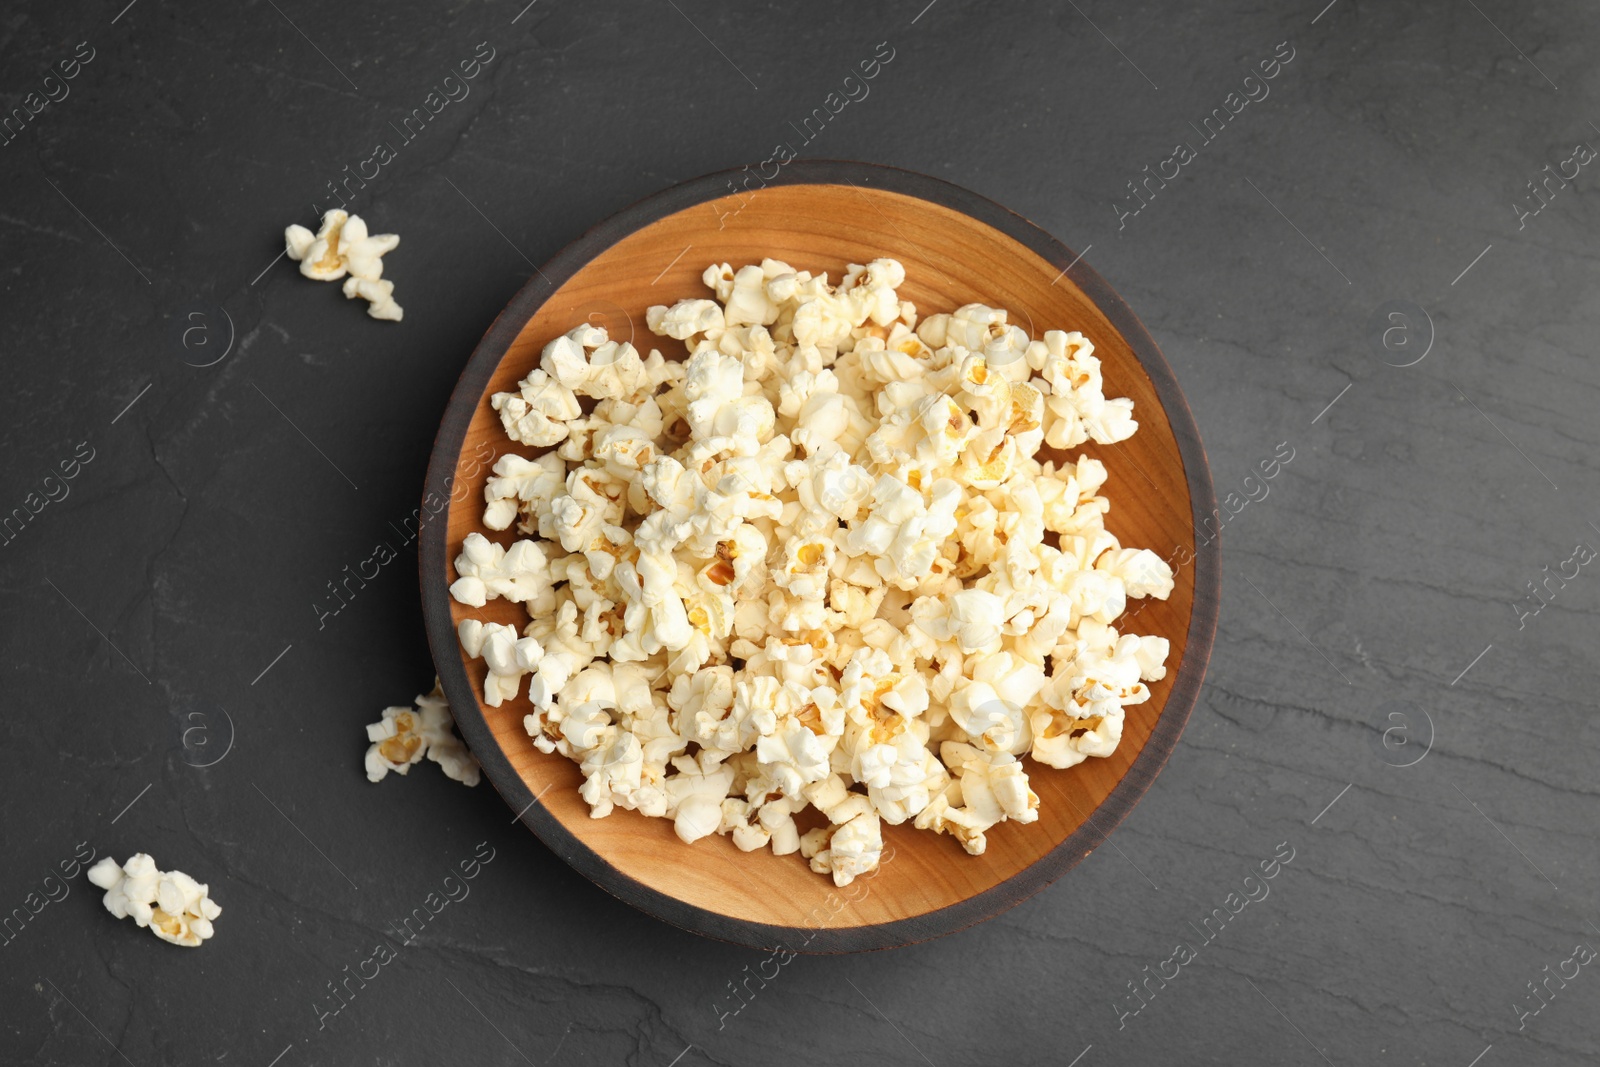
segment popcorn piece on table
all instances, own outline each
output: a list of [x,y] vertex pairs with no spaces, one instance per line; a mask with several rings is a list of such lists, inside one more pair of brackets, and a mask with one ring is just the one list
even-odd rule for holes
[[356,278],[371,281],[379,281],[383,272],[382,257],[398,246],[400,239],[398,235],[390,234],[369,235],[366,223],[358,216],[353,215],[348,217],[340,235],[339,252],[350,274]]
[[300,225],[291,225],[284,230],[286,251],[290,258],[300,262],[300,273],[315,280],[331,281],[346,278],[342,291],[348,299],[362,298],[369,301],[368,313],[373,318],[394,321],[402,321],[404,311],[393,299],[393,283],[382,279],[383,265],[382,257],[398,245],[400,238],[393,234],[370,235],[363,219],[339,209],[332,209],[324,214],[319,231],[315,235]]
[[369,781],[379,782],[391,771],[405,775],[412,765],[422,760],[426,754],[426,743],[422,737],[419,718],[411,706],[392,706],[383,710],[380,722],[367,725],[366,732],[370,744],[365,757],[366,771]]
[[369,302],[368,313],[371,318],[397,322],[403,320],[403,309],[393,299],[393,283],[387,280],[373,280],[355,276],[351,276],[344,281],[343,292],[347,299],[363,298]]
[[210,899],[208,887],[181,872],[160,872],[149,854],[137,853],[121,866],[107,856],[88,870],[89,881],[105,891],[104,905],[117,919],[131,917],[141,927],[147,927],[162,940],[185,947],[196,947],[214,935],[213,922],[221,913],[221,908]]
[[350,216],[342,210],[332,209],[324,214],[319,231],[314,236],[307,228],[294,224],[285,229],[286,251],[290,258],[300,262],[300,272],[308,279],[329,281],[343,278],[348,272],[348,266],[340,252],[341,238]]
[[380,721],[365,727],[370,744],[364,761],[369,781],[380,782],[391,771],[404,775],[416,763],[425,757],[438,764],[447,776],[468,786],[478,785],[480,774],[478,763],[453,731],[454,721],[437,677],[431,693],[416,696],[416,707],[402,706],[386,708]]

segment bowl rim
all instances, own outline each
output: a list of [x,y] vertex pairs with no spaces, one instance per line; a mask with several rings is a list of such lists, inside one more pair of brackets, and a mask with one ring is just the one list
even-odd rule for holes
[[[1214,642],[1221,586],[1219,544],[1200,539],[1201,522],[1216,508],[1215,491],[1197,425],[1168,362],[1137,316],[1104,279],[1066,245],[1024,217],[972,191],[937,178],[881,164],[839,160],[795,160],[762,185],[851,184],[915,197],[964,214],[1009,236],[1067,274],[1121,334],[1149,378],[1167,415],[1184,467],[1196,537],[1193,565],[1195,586],[1184,658],[1154,730],[1117,785],[1070,835],[1021,871],[987,890],[934,911],[889,922],[856,927],[788,927],[717,914],[659,891],[614,867],[542,805],[501,748],[478,702],[460,656],[445,575],[450,507],[422,511],[418,560],[423,610],[430,652],[460,733],[496,791],[548,848],[596,885],[631,906],[689,932],[762,950],[784,948],[815,955],[894,948],[953,933],[999,914],[1045,888],[1098,848],[1145,794],[1175,748],[1196,703]],[[448,499],[465,436],[488,382],[522,329],[557,290],[595,257],[636,231],[667,216],[729,194],[735,179],[752,171],[748,166],[711,173],[673,185],[638,201],[588,229],[545,263],[497,316],[469,358],[446,406],[430,455],[422,498]]]

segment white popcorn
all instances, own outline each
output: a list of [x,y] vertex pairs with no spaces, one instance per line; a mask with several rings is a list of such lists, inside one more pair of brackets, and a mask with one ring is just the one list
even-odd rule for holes
[[1093,345],[1078,332],[1047,331],[1044,337],[1045,353],[1039,373],[1051,392],[1045,402],[1046,416],[1045,442],[1056,448],[1072,448],[1089,439],[1101,444],[1115,443],[1129,437],[1137,430],[1137,422],[1131,418],[1132,402],[1126,399],[1106,399],[1103,394],[1099,359],[1093,355]]
[[752,454],[774,432],[775,416],[771,403],[762,396],[744,396],[743,364],[738,358],[727,356],[713,349],[701,349],[689,360],[683,391],[688,402],[686,414],[692,437],[696,442],[720,437],[735,438],[735,450],[742,455]]
[[771,832],[757,822],[751,823],[753,812],[748,802],[730,796],[722,802],[722,820],[719,832],[730,833],[734,844],[742,851],[751,852],[766,846],[771,840]]
[[488,669],[484,685],[486,704],[497,707],[508,699],[516,699],[523,677],[543,664],[543,649],[534,638],[519,639],[514,627],[468,619],[462,621],[458,628],[458,636],[464,649],[470,656],[483,659]]
[[1146,681],[1158,681],[1164,678],[1166,674],[1165,662],[1170,652],[1170,643],[1167,638],[1156,636],[1142,636],[1140,640],[1140,645],[1135,657],[1140,667],[1140,679]]
[[[841,887],[879,868],[884,824],[951,834],[976,855],[1003,824],[1033,824],[1040,808],[1023,760],[1060,768],[1115,751],[1128,714],[1166,674],[1167,638],[1117,633],[1129,597],[1169,598],[1176,584],[1170,567],[1151,551],[1124,546],[1106,529],[1105,464],[1085,456],[1041,461],[1040,449],[1113,444],[1135,431],[1131,401],[1105,397],[1100,362],[1084,335],[1052,330],[1035,341],[1001,309],[975,304],[922,318],[899,294],[906,272],[891,258],[850,265],[840,283],[780,262],[709,265],[701,277],[711,294],[648,308],[645,323],[681,349],[676,360],[638,350],[585,323],[550,341],[517,389],[490,398],[509,441],[541,455],[500,454],[485,489],[484,527],[525,535],[508,547],[469,533],[455,562],[454,599],[472,609],[498,598],[524,606],[525,627],[467,618],[457,628],[464,652],[485,662],[485,702],[527,701],[523,722],[534,747],[578,762],[592,818],[623,808],[670,820],[685,843],[722,833],[741,851],[797,852]],[[421,707],[386,711],[378,769],[403,771],[432,750]],[[801,835],[795,818],[810,807],[828,824]]]
[[416,703],[422,722],[422,731],[428,745],[427,758],[438,764],[447,777],[470,787],[477,785],[480,778],[479,765],[453,730],[454,721],[440,684],[436,676],[434,689],[428,694],[416,696]]
[[655,333],[685,341],[697,334],[705,334],[715,330],[721,330],[726,325],[723,308],[714,301],[701,299],[681,301],[671,307],[658,306],[647,309],[646,317],[648,327]]
[[160,872],[150,855],[137,853],[121,866],[109,857],[103,858],[88,870],[88,877],[92,884],[106,891],[103,900],[105,906],[117,919],[132,917],[138,926],[147,927],[161,940],[184,947],[196,947],[214,935],[213,923],[222,909],[210,899],[208,887],[181,872]]
[[333,208],[324,214],[319,231],[314,235],[304,227],[294,224],[285,229],[285,250],[291,259],[299,261],[301,274],[315,280],[333,281],[348,276],[343,287],[344,294],[348,299],[362,298],[369,301],[368,314],[375,319],[402,321],[404,311],[393,299],[393,283],[382,279],[384,255],[398,246],[400,238],[393,234],[370,235],[365,220]]
[[769,325],[776,321],[780,308],[768,295],[766,285],[767,277],[760,266],[745,266],[735,273],[726,295],[717,297],[726,304],[725,318],[728,327],[750,324]]
[[304,261],[317,238],[310,230],[298,224],[292,224],[285,229],[285,240],[286,252],[293,261]]
[[[950,694],[947,704],[950,717],[968,736],[976,746],[990,752],[1020,753],[1027,750],[1031,741],[1031,726],[1023,709],[1033,695],[1030,691],[1025,700],[1010,700],[985,680],[962,681]],[[1023,691],[1040,689],[1044,681],[1043,671],[1038,667],[1025,666],[1000,684],[1033,674],[1038,680],[1030,687],[1023,683]],[[993,663],[1011,659],[1008,653],[980,659],[979,669]]]
[[1169,565],[1159,556],[1147,549],[1118,549],[1102,554],[1095,565],[1097,569],[1111,573],[1122,581],[1127,597],[1152,597],[1166,601],[1174,587],[1173,574]]
[[479,766],[453,731],[454,721],[437,676],[433,691],[415,698],[416,707],[403,706],[384,708],[381,720],[365,727],[370,744],[364,760],[368,781],[380,782],[391,771],[404,775],[425,756],[440,765],[447,776],[469,786],[475,786],[479,780]]
[[365,221],[358,216],[350,215],[343,227],[338,243],[338,250],[350,274],[356,278],[371,281],[380,280],[383,270],[383,263],[381,257],[398,246],[400,239],[396,234],[369,235]]
[[368,315],[376,319],[399,322],[403,319],[403,309],[393,299],[393,283],[387,280],[374,280],[352,276],[345,280],[343,292],[347,299],[363,298],[369,302]]
[[1004,618],[1004,602],[994,593],[973,587],[944,598],[921,597],[911,606],[914,625],[936,641],[950,641],[964,654],[998,651],[1002,639],[1001,628]]
[[1120,740],[1124,723],[1124,706],[1146,702],[1151,694],[1140,678],[1155,668],[1150,654],[1140,663],[1143,638],[1129,634],[1116,639],[1110,650],[1092,646],[1081,647],[1066,667],[1059,670],[1040,693],[1045,707],[1032,712],[1034,739],[1030,753],[1035,759],[1054,767],[1070,767],[1090,756],[1109,756]]
[[300,271],[305,277],[317,280],[337,280],[348,274],[348,266],[340,252],[342,232],[351,216],[339,209],[332,209],[324,214],[319,231],[316,235],[300,225],[291,225],[285,229],[286,251],[290,258],[301,262]]
[[541,353],[540,368],[562,386],[579,395],[601,400],[615,400],[649,396],[657,388],[681,375],[681,370],[666,363],[657,351],[646,358],[641,358],[630,342],[612,342],[604,329],[589,325],[582,325],[551,341]]
[[720,302],[726,304],[732,293],[736,273],[729,263],[709,265],[702,275],[702,282],[715,293],[715,299]]
[[828,838],[828,848],[817,853],[811,860],[812,869],[820,873],[830,873],[837,888],[849,885],[856,877],[878,869],[883,846],[879,816],[869,811],[854,817],[834,830]]
[[493,476],[486,481],[484,525],[493,530],[506,530],[521,514],[525,518],[519,526],[520,532],[543,535],[541,524],[549,521],[551,504],[556,496],[564,492],[566,480],[565,464],[559,455],[547,453],[532,462],[511,452],[498,458],[493,468]]
[[848,300],[825,293],[820,293],[806,300],[794,309],[790,331],[795,343],[823,348],[836,347],[848,337],[852,328],[859,324],[853,321],[851,304]]
[[533,540],[519,540],[508,549],[473,531],[464,539],[462,551],[453,564],[459,577],[450,587],[451,594],[459,603],[481,608],[488,599],[501,598],[514,602],[528,604],[530,613],[547,612],[555,608],[553,576],[546,553],[545,543]]
[[982,854],[987,848],[986,832],[998,823],[1009,820],[1025,824],[1037,821],[1039,798],[1031,790],[1021,764],[1008,753],[989,758],[972,746],[958,742],[947,742],[940,748],[944,763],[956,773],[958,779],[917,816],[916,827],[953,834],[970,854]]
[[786,795],[793,796],[801,793],[805,785],[822,780],[830,774],[830,743],[796,718],[779,725],[770,733],[764,733],[756,742],[756,755],[776,786]]
[[367,725],[366,732],[370,744],[364,761],[369,781],[381,781],[391,770],[403,775],[426,755],[426,744],[421,733],[419,719],[411,706],[393,706],[384,709],[380,722]]
[[518,385],[519,393],[495,393],[491,399],[492,406],[499,414],[507,436],[514,441],[536,447],[554,445],[565,439],[569,432],[567,423],[583,414],[578,399],[572,390],[549,375],[545,370],[536,368]]
[[667,789],[672,805],[675,833],[686,843],[690,844],[718,830],[722,824],[722,802],[733,782],[733,770],[723,768],[712,774],[680,774],[668,780]]

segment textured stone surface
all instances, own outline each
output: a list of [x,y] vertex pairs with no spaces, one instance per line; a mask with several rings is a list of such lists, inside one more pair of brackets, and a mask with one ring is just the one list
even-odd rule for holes
[[[0,1061],[43,1064],[817,1063],[1344,1064],[1594,1063],[1600,977],[1585,965],[1537,1016],[1526,983],[1562,968],[1579,942],[1595,944],[1598,576],[1586,567],[1520,628],[1516,604],[1581,541],[1600,547],[1594,165],[1518,224],[1528,181],[1593,142],[1600,12],[1577,2],[1205,4],[925,5],[510,2],[320,6],[297,0],[206,7],[117,2],[17,6],[0,18],[0,97],[15,106],[85,39],[94,57],[0,154],[4,365],[0,511],[22,505],[79,446],[94,458],[0,553],[7,701],[0,910],[43,905],[0,949]],[[762,158],[882,40],[896,57],[803,153],[886,162],[948,178],[1013,207],[1085,254],[1145,319],[1187,388],[1223,496],[1285,441],[1296,457],[1224,530],[1226,599],[1207,683],[1184,741],[1157,785],[1110,842],[1054,888],[992,922],[931,944],[856,958],[800,958],[721,1028],[714,1004],[760,955],[671,930],[595,890],[518,826],[488,786],[468,792],[430,768],[371,787],[360,774],[361,726],[429,682],[412,550],[392,528],[413,510],[435,425],[462,363],[485,326],[540,262],[596,220],[676,180]],[[387,262],[407,321],[386,325],[274,259],[287,221],[311,222],[329,181],[355,165],[481,41],[494,59],[360,194],[353,207],[405,241]],[[136,849],[209,882],[224,911],[213,943],[186,953],[109,918],[81,873],[64,900],[46,877],[82,841],[121,860]],[[494,861],[338,1014],[318,1020],[328,989],[484,840]],[[1286,39],[1295,57],[1212,143],[1192,129]],[[1284,841],[1294,859],[1207,944],[1193,928]],[[387,540],[403,551],[340,613],[317,620],[327,584]],[[1119,233],[1115,202],[1182,139],[1199,152]],[[1435,336],[1419,364],[1427,322],[1410,314],[1411,348],[1378,348],[1373,313],[1390,300],[1420,304]],[[1136,1016],[1126,983],[1155,972],[1182,939],[1199,952]]]

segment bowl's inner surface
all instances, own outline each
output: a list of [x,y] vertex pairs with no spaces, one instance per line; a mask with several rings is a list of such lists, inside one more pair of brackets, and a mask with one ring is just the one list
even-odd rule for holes
[[[645,226],[599,255],[556,291],[526,326],[496,371],[471,421],[456,472],[458,490],[448,515],[448,559],[453,560],[467,534],[477,531],[509,546],[515,530],[498,534],[481,526],[482,488],[494,456],[521,448],[506,438],[488,399],[494,392],[515,390],[549,340],[586,319],[667,358],[684,358],[683,344],[648,332],[645,308],[709,294],[699,278],[708,263],[726,261],[737,267],[769,257],[839,280],[847,264],[889,255],[904,263],[908,278],[900,293],[924,316],[976,301],[1003,308],[1035,339],[1048,329],[1082,330],[1103,360],[1106,396],[1131,396],[1140,428],[1132,440],[1110,447],[1085,446],[1109,468],[1107,527],[1127,546],[1149,548],[1170,561],[1179,546],[1194,551],[1189,492],[1177,444],[1154,388],[1121,335],[1070,278],[1019,242],[962,213],[903,195],[859,186],[796,184],[701,204]],[[1128,709],[1123,741],[1114,755],[1062,771],[1024,760],[1042,809],[1034,824],[1002,823],[988,832],[987,854],[973,858],[950,836],[884,825],[887,862],[842,908],[829,878],[812,872],[798,854],[741,853],[727,837],[714,836],[689,847],[676,838],[670,821],[619,809],[604,819],[592,820],[577,791],[582,779],[574,762],[536,750],[523,729],[526,694],[495,709],[482,704],[483,662],[462,658],[485,717],[510,762],[548,811],[618,871],[658,891],[713,913],[777,926],[815,926],[823,914],[830,928],[865,926],[923,915],[990,889],[1040,859],[1082,824],[1123,777],[1152,732],[1183,660],[1194,591],[1194,570],[1175,563],[1176,589],[1167,602],[1132,600],[1118,630],[1166,637],[1172,642],[1166,678],[1151,685],[1151,701]],[[526,625],[524,608],[495,599],[483,610],[452,603],[453,617]],[[456,576],[449,566],[436,580],[449,584]]]

